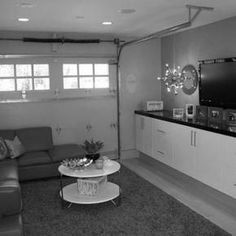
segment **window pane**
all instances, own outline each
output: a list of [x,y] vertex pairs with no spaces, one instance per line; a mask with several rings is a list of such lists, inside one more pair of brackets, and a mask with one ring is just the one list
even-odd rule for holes
[[47,64],[34,64],[33,66],[33,70],[34,76],[49,76],[49,65]]
[[32,76],[31,65],[29,64],[20,64],[16,65],[16,75],[17,77],[21,77]]
[[93,77],[80,77],[80,88],[83,89],[89,89],[93,88]]
[[109,68],[108,64],[95,64],[95,75],[108,75],[109,73]]
[[93,75],[93,65],[91,64],[79,64],[79,74],[82,75]]
[[66,76],[76,75],[78,74],[77,71],[77,64],[63,64],[63,75]]
[[95,77],[95,88],[109,88],[109,77]]
[[0,65],[0,77],[13,77],[14,75],[14,65],[10,65],[10,64],[8,65]]
[[18,91],[25,90],[32,90],[32,79],[30,78],[24,78],[20,79],[17,79],[17,89]]
[[15,86],[14,79],[0,79],[0,91],[13,91],[15,90]]
[[34,89],[37,90],[49,90],[50,88],[49,78],[35,78],[34,81]]
[[78,81],[77,77],[64,77],[63,80],[63,88],[66,89],[77,89],[78,87]]

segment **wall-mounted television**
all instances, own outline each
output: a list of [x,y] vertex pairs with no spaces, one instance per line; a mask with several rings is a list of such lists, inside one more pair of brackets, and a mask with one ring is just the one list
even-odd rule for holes
[[199,72],[200,76],[199,85],[199,95],[200,105],[227,108],[236,109],[236,58],[225,58],[221,59],[217,59],[211,60],[199,61]]

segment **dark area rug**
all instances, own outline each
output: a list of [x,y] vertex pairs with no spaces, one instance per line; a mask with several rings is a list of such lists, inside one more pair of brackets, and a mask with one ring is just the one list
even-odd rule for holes
[[[122,202],[120,206],[116,207],[110,202],[92,205],[78,205],[74,204],[69,208],[62,209],[60,199],[58,194],[59,188],[59,179],[51,179],[26,182],[22,183],[23,206],[24,204],[23,219],[25,232],[25,236],[59,236],[104,235],[153,236],[151,235],[160,236],[181,236],[225,236],[230,235],[206,219],[151,184],[126,168],[122,166],[120,174],[115,174],[109,177],[110,180],[119,184],[122,188]],[[65,178],[64,183],[73,181],[74,180]]]

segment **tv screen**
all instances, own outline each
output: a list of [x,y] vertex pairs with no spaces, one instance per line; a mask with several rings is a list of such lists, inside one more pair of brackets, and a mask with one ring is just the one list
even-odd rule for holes
[[236,109],[236,62],[231,60],[231,61],[224,60],[224,62],[216,63],[206,63],[200,64],[200,83],[199,85],[200,105],[219,107],[227,108]]

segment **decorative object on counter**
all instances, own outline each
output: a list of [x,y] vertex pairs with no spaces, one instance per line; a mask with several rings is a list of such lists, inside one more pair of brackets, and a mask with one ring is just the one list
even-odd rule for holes
[[207,106],[203,106],[197,105],[196,108],[196,119],[201,120],[203,120],[204,118],[204,120],[208,118],[208,108]]
[[196,90],[198,85],[198,73],[194,66],[189,64],[189,65],[184,66],[184,68],[182,70],[183,83],[182,90],[185,94],[189,95],[193,94]]
[[236,126],[236,110],[228,109],[225,111],[225,118],[227,125]]
[[90,141],[86,140],[84,142],[82,146],[82,147],[86,153],[86,157],[89,159],[93,160],[93,161],[97,160],[100,156],[100,155],[99,151],[104,147],[104,143],[100,141],[94,141],[92,138]]
[[192,104],[186,104],[185,109],[185,113],[187,118],[193,118],[195,115],[195,106]]
[[168,93],[169,92],[173,91],[176,96],[178,93],[178,89],[183,87],[184,81],[184,79],[180,70],[180,68],[178,65],[176,70],[176,68],[170,69],[169,65],[167,64],[165,64],[165,76],[163,77],[157,77],[157,80],[162,80],[167,88]]
[[61,162],[62,165],[67,167],[73,170],[80,170],[85,169],[83,168],[90,166],[88,165],[92,164],[93,160],[86,157],[82,158],[80,158],[66,159]]
[[209,107],[208,110],[208,117],[209,121],[218,122],[222,122],[223,118],[223,109],[221,108],[213,107]]
[[102,186],[103,185],[107,182],[107,176],[100,176],[102,177],[86,178],[78,178],[77,181],[78,190],[79,194],[84,195],[91,196],[95,196],[96,194]]
[[173,108],[173,117],[176,118],[180,119],[183,118],[184,114],[184,109],[182,108]]
[[147,101],[146,104],[146,110],[149,111],[162,111],[163,109],[163,101]]

